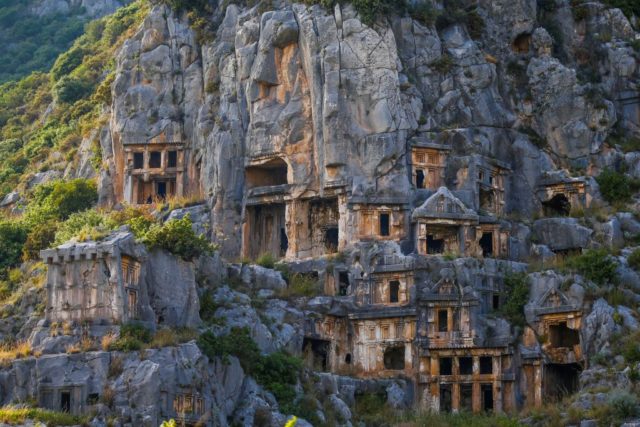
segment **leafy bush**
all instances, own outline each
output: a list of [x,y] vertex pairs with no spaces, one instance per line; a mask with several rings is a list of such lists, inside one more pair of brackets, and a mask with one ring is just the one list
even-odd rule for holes
[[275,265],[276,260],[272,253],[268,252],[264,252],[256,261],[256,264],[265,268],[273,269]]
[[80,78],[65,75],[54,85],[53,90],[54,96],[57,101],[71,104],[81,99],[86,97],[91,93],[93,88],[91,86],[88,82]]
[[105,220],[104,216],[94,210],[85,210],[87,211],[78,212],[71,214],[68,219],[61,224],[55,234],[55,245],[59,245],[68,241],[81,235],[88,236],[95,235],[95,231],[99,229],[105,232]]
[[145,344],[149,344],[152,340],[152,332],[139,323],[132,322],[122,325],[120,329],[120,337],[112,343],[109,348],[111,350],[123,351],[125,352],[141,350]]
[[50,223],[46,223],[35,225],[29,232],[23,248],[23,260],[38,260],[40,251],[47,248],[55,241],[57,223],[52,222]]
[[617,263],[609,254],[606,249],[590,249],[579,255],[568,260],[567,265],[582,275],[587,279],[599,285],[603,285],[607,283],[614,283],[617,279],[617,272],[616,274]]
[[411,17],[415,20],[427,26],[431,26],[434,25],[439,14],[437,10],[434,8],[430,2],[417,2],[415,3],[410,3],[408,6],[408,11]]
[[259,348],[251,337],[248,328],[231,328],[230,334],[217,337],[208,330],[198,338],[198,344],[204,354],[211,358],[220,357],[225,361],[230,355],[238,358],[242,367],[247,374],[253,376],[257,381],[274,394],[285,412],[291,412],[295,410],[294,402],[296,395],[293,385],[297,383],[302,367],[302,360],[280,351],[264,356],[260,354]]
[[40,185],[34,190],[32,202],[28,205],[26,213],[28,222],[33,224],[45,222],[54,219],[65,220],[73,213],[85,210],[89,208],[97,202],[98,196],[95,182],[84,179],[76,179],[68,181],[62,181],[60,180]]
[[443,3],[444,7],[443,13],[438,16],[436,20],[436,28],[441,31],[454,24],[463,24],[466,26],[471,38],[476,39],[480,38],[484,30],[485,25],[483,20],[475,8],[471,9],[467,8],[465,2],[462,0],[450,0]]
[[217,321],[215,313],[219,306],[214,300],[211,291],[207,290],[203,294],[200,298],[200,317],[204,322],[208,323],[212,323]]
[[609,397],[607,402],[610,406],[615,417],[619,420],[623,420],[635,417],[640,415],[640,405],[637,396],[631,394],[625,391],[615,390]]
[[637,189],[637,184],[623,173],[607,168],[600,173],[596,178],[596,180],[599,185],[601,194],[606,201],[612,204],[620,204],[628,202],[631,198],[635,189]]
[[526,322],[524,314],[524,306],[527,302],[529,297],[529,286],[526,273],[522,272],[510,272],[504,275],[504,286],[505,290],[504,301],[498,313],[508,320],[513,324],[517,326],[524,326]]
[[154,223],[149,228],[142,238],[142,242],[146,244],[149,249],[159,248],[167,250],[174,254],[179,256],[186,260],[190,260],[203,254],[210,253],[215,249],[203,235],[197,236],[192,228],[192,223],[189,216],[187,215],[181,219],[173,219],[161,224]]
[[278,351],[268,355],[261,357],[255,367],[253,374],[258,382],[274,394],[284,412],[287,413],[295,411],[294,401],[296,397],[296,393],[293,386],[297,383],[302,367],[302,361],[298,358],[288,355],[282,351]]
[[627,259],[627,262],[630,267],[636,270],[640,270],[640,249],[635,249],[629,256]]
[[258,347],[252,338],[247,328],[241,328],[235,327],[231,329],[229,334],[217,337],[210,331],[205,332],[199,337],[197,342],[203,353],[212,359],[216,357],[222,358],[223,362],[228,362],[228,356],[234,356],[238,358],[243,369],[248,373],[252,372],[261,357],[260,352]]
[[27,238],[27,230],[22,224],[16,221],[2,221],[0,224],[0,278],[6,277],[6,270],[11,267],[19,264],[21,258],[22,250]]

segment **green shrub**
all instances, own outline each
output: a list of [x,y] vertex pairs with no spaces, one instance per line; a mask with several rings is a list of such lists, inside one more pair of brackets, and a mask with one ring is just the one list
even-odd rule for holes
[[481,16],[480,16],[475,8],[471,9],[467,8],[464,0],[449,0],[443,3],[444,9],[442,13],[436,18],[436,28],[441,31],[454,24],[463,24],[466,26],[471,38],[476,39],[480,38],[484,30],[485,24]]
[[604,249],[590,249],[579,255],[571,258],[567,261],[567,265],[579,273],[587,279],[599,285],[603,285],[607,283],[614,283],[617,279],[617,262],[609,255],[608,250]]
[[51,69],[51,77],[54,82],[59,80],[70,73],[81,64],[86,53],[86,50],[79,46],[75,46],[59,56]]
[[114,351],[114,350],[128,352],[141,350],[145,344],[151,343],[153,336],[150,330],[144,327],[142,324],[133,322],[131,323],[123,324],[120,329],[120,337],[109,346],[109,350]]
[[293,386],[297,383],[302,367],[302,361],[298,358],[288,355],[281,351],[260,357],[254,369],[253,374],[257,381],[274,394],[284,412],[287,413],[295,411],[294,401],[296,397],[296,393]]
[[186,260],[190,260],[204,254],[211,253],[214,249],[213,245],[202,235],[197,236],[193,230],[189,214],[181,219],[173,219],[161,224],[154,223],[149,228],[142,238],[142,242],[146,244],[149,249],[153,249],[158,248],[167,250],[174,254],[179,256]]
[[203,333],[198,339],[197,343],[203,353],[212,359],[216,357],[222,358],[223,362],[227,362],[229,356],[234,356],[238,358],[243,369],[248,373],[252,373],[258,362],[261,356],[259,348],[250,335],[248,328],[241,328],[235,327],[231,329],[229,334],[217,337],[210,331]]
[[28,233],[24,225],[16,221],[0,221],[0,278],[6,278],[6,270],[20,263],[23,246],[26,241]]
[[640,271],[640,249],[636,249],[628,256],[627,261],[628,265],[635,270]]
[[97,202],[98,196],[95,182],[84,179],[75,179],[68,181],[55,181],[37,186],[33,194],[33,198],[27,207],[26,214],[27,221],[33,224],[42,223],[53,219],[64,220],[68,218],[71,214],[88,209]]
[[635,417],[640,415],[640,407],[638,397],[625,391],[617,390],[612,392],[607,401],[611,408],[614,416],[619,420],[623,420]]
[[200,309],[199,313],[202,320],[207,323],[215,323],[217,320],[215,313],[219,307],[217,303],[214,301],[213,296],[211,291],[207,290],[203,294],[200,298]]
[[265,268],[273,269],[275,265],[276,261],[276,258],[269,252],[265,252],[257,259],[256,260],[256,264],[261,266]]
[[430,2],[417,2],[415,3],[410,3],[408,6],[408,11],[411,17],[415,20],[423,24],[423,25],[430,26],[434,25],[436,21],[439,14],[437,10],[434,8]]
[[29,232],[23,248],[23,260],[36,260],[40,258],[40,251],[49,247],[54,241],[56,234],[56,229],[58,224],[54,222],[39,224],[34,226]]
[[505,288],[504,302],[498,312],[501,315],[508,320],[514,325],[521,327],[525,325],[526,321],[524,314],[524,305],[528,302],[529,294],[529,286],[526,273],[522,272],[510,272],[504,275],[504,290]]
[[606,201],[612,204],[623,204],[631,200],[631,198],[635,189],[637,189],[637,184],[623,173],[607,168],[600,173],[596,178],[596,180],[599,185],[601,194]]
[[68,413],[57,412],[38,408],[19,408],[10,406],[0,407],[0,422],[7,423],[12,425],[23,424],[29,420],[44,423],[51,426],[64,426],[83,425],[87,423],[89,417],[72,415]]
[[93,89],[89,82],[81,78],[65,75],[53,86],[53,93],[56,100],[60,102],[71,104],[90,95]]
[[100,228],[104,230],[105,226],[105,220],[104,216],[94,210],[85,210],[87,211],[78,212],[71,214],[68,219],[61,224],[55,234],[55,245],[59,245],[79,236],[81,233],[86,235],[91,233],[92,231]]
[[450,55],[445,53],[437,60],[429,65],[438,72],[444,74],[448,74],[455,65]]

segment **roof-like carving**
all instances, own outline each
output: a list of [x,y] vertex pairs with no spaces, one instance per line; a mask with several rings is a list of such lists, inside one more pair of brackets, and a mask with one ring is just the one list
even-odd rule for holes
[[441,187],[420,206],[415,209],[412,214],[412,220],[416,220],[422,218],[431,218],[456,219],[478,221],[478,215],[472,210],[466,207],[462,201],[456,197],[445,187]]
[[563,292],[555,288],[551,288],[538,299],[535,304],[535,310],[537,314],[552,313],[578,310],[579,308],[575,306]]

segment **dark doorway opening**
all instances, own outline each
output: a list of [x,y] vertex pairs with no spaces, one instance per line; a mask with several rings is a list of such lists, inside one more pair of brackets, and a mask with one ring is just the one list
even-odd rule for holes
[[471,375],[473,372],[473,361],[472,357],[460,357],[459,360],[459,374],[462,375]]
[[492,309],[495,310],[499,310],[500,306],[500,295],[496,293],[492,295]]
[[392,303],[398,303],[399,301],[399,296],[400,282],[398,281],[391,281],[389,285],[390,287],[390,297],[389,302]]
[[482,234],[479,244],[482,250],[483,257],[492,257],[494,252],[493,247],[493,232],[487,232]]
[[481,391],[482,407],[483,411],[488,412],[493,411],[494,404],[493,399],[493,388],[492,384],[481,384]]
[[280,231],[280,256],[283,257],[285,256],[288,249],[288,239],[285,228],[281,226]]
[[345,363],[347,364],[351,364],[352,357],[350,353],[347,353],[345,357]]
[[389,236],[390,234],[390,214],[386,213],[381,213],[380,216],[380,222],[379,226],[380,230],[380,235],[383,236]]
[[480,374],[492,374],[493,372],[493,365],[492,360],[493,358],[489,356],[483,356],[479,358],[479,362]]
[[448,330],[448,310],[438,310],[438,332],[447,332]]
[[144,157],[143,153],[139,152],[133,154],[134,165],[134,169],[143,169],[144,167]]
[[71,408],[71,393],[68,391],[62,391],[60,395],[60,410],[63,412],[70,412]]
[[444,239],[434,239],[432,235],[428,235],[427,238],[427,253],[430,254],[440,254],[444,252]]
[[452,408],[452,384],[440,384],[440,412],[451,412]]
[[310,338],[303,338],[303,351],[305,355],[305,359],[310,364],[312,369],[322,371],[328,371],[328,362],[330,345],[329,341]]
[[384,353],[384,359],[383,357],[384,365],[385,369],[394,370],[401,370],[405,368],[405,346],[400,346],[396,347],[387,348]]
[[167,167],[169,168],[173,168],[177,167],[177,151],[169,151],[168,154],[168,162]]
[[571,208],[571,204],[568,199],[564,194],[557,194],[547,201],[542,203],[543,207],[544,215],[549,217],[566,216],[570,215]]
[[473,408],[473,384],[460,384],[460,410],[471,412]]
[[421,189],[425,188],[425,175],[423,170],[418,169],[417,171],[416,169],[416,188]]
[[544,366],[543,379],[543,396],[550,402],[556,402],[562,400],[563,397],[574,393],[577,391],[579,384],[579,375],[582,369],[577,363],[571,364],[547,364]]
[[341,296],[346,296],[348,292],[349,282],[349,278],[348,273],[343,271],[344,272],[339,272],[338,287],[338,295]]
[[166,182],[160,181],[161,182],[157,182],[157,197],[161,199],[165,199],[167,194],[167,186]]
[[333,253],[337,252],[338,248],[338,227],[330,227],[325,230],[325,248],[328,253]]
[[157,151],[153,151],[149,153],[149,168],[160,168],[161,166],[161,153]]
[[439,371],[440,375],[452,375],[452,358],[450,357],[440,357],[439,360]]
[[571,348],[575,345],[580,344],[579,332],[576,330],[568,328],[566,322],[562,322],[556,325],[549,325],[549,340],[552,347],[559,348]]

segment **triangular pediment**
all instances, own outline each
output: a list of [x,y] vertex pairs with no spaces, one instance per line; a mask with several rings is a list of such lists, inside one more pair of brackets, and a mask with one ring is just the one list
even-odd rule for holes
[[438,191],[425,200],[423,204],[414,210],[412,217],[414,220],[422,218],[456,218],[477,220],[478,216],[474,211],[466,207],[464,203],[454,195],[445,187],[440,187]]

